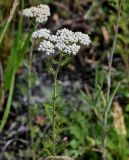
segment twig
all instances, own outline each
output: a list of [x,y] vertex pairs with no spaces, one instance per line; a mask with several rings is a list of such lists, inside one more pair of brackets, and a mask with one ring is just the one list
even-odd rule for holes
[[110,109],[111,106],[110,101],[111,85],[111,73],[113,58],[116,46],[116,44],[118,33],[119,24],[120,20],[120,16],[122,8],[122,6],[124,2],[123,0],[120,0],[120,2],[118,10],[117,22],[116,26],[115,35],[113,42],[112,49],[109,61],[109,70],[107,78],[107,86],[108,84],[107,95],[106,106],[104,118],[103,131],[102,139],[103,151],[104,149],[102,156],[102,160],[106,160],[106,144],[107,134],[107,130],[106,132],[107,126],[108,116]]

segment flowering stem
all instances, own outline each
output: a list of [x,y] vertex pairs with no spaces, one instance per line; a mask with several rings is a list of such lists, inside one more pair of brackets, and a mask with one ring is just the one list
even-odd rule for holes
[[53,101],[52,105],[53,113],[52,112],[53,118],[53,123],[52,121],[53,125],[52,123],[53,130],[52,130],[53,144],[53,156],[56,156],[56,105],[57,91],[57,78],[61,64],[62,56],[61,54],[59,58],[59,64],[58,62],[57,67],[55,71],[54,79],[53,94]]
[[113,59],[114,54],[115,50],[116,44],[118,33],[119,24],[120,20],[120,16],[122,8],[123,2],[125,1],[121,0],[120,3],[118,11],[117,21],[115,35],[114,39],[111,53],[109,61],[109,71],[107,77],[108,87],[107,94],[106,107],[104,116],[103,129],[102,141],[102,145],[104,150],[102,156],[102,160],[106,160],[106,148],[107,132],[107,127],[108,119],[108,115],[110,111],[111,106],[110,101],[111,85],[111,71]]

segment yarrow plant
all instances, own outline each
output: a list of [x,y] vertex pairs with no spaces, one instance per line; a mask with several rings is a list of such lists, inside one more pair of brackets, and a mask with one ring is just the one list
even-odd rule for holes
[[[50,59],[48,65],[49,63],[49,72],[52,73],[54,82],[53,85],[53,91],[52,102],[48,104],[51,105],[52,111],[52,153],[54,157],[57,154],[56,147],[58,143],[57,140],[57,133],[59,133],[58,130],[59,130],[57,126],[58,116],[57,111],[59,107],[59,104],[56,102],[59,100],[57,100],[60,96],[60,94],[58,90],[60,84],[61,84],[57,79],[58,74],[61,67],[68,63],[72,56],[72,55],[76,55],[83,44],[84,45],[89,46],[89,45],[91,42],[90,38],[88,35],[81,32],[74,32],[70,30],[65,28],[63,29],[57,30],[57,32],[53,35],[48,29],[44,28],[45,29],[40,29],[32,33],[32,38],[35,39],[40,39],[40,43],[38,47],[38,50],[48,55],[53,54],[56,52],[58,52],[59,58],[59,60],[58,60],[51,58]],[[56,69],[55,67],[56,64]]]
[[[49,59],[47,65],[49,69],[49,72],[52,74],[53,78],[53,90],[52,99],[50,103],[48,103],[44,104],[45,108],[46,106],[50,106],[52,115],[50,121],[51,119],[52,127],[52,137],[51,141],[52,143],[50,151],[52,151],[52,155],[55,157],[52,159],[59,159],[57,155],[57,150],[56,148],[58,143],[57,140],[58,132],[59,134],[57,120],[58,120],[58,116],[57,111],[59,107],[58,100],[59,99],[61,94],[60,95],[59,89],[61,84],[57,79],[60,68],[69,62],[72,56],[72,55],[76,55],[79,51],[82,45],[88,46],[91,42],[90,38],[88,35],[81,32],[74,32],[70,30],[65,28],[58,30],[55,34],[51,34],[51,30],[44,28],[43,29],[39,29],[33,32],[32,35],[32,40],[36,39],[40,39],[40,42],[38,47],[38,51],[42,52],[47,55],[49,55],[53,54],[57,52],[59,57],[58,61],[56,58],[58,58],[57,57]],[[48,16],[50,16],[50,10],[49,6],[40,4],[36,7],[31,7],[23,10],[23,15],[27,17],[35,18],[36,22],[39,23],[43,23],[47,21],[48,20]]]

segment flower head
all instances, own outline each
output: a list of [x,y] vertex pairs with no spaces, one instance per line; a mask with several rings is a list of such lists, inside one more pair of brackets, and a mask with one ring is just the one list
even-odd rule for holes
[[58,30],[55,35],[50,35],[50,30],[45,29],[41,29],[34,32],[33,31],[32,38],[43,38],[44,40],[44,41],[40,43],[39,48],[40,51],[46,51],[46,54],[50,54],[55,52],[56,50],[60,51],[64,53],[76,55],[78,53],[81,46],[82,45],[89,45],[91,41],[89,36],[86,34],[79,32],[72,32],[72,31],[65,28],[64,29]]
[[75,32],[75,37],[78,39],[78,43],[82,45],[87,45],[88,46],[91,42],[90,37],[88,35],[81,32]]
[[48,5],[45,5],[41,4],[36,7],[33,7],[27,8],[23,10],[23,15],[27,17],[32,17],[30,18],[34,17],[36,20],[36,22],[41,23],[46,22],[48,20],[48,16],[50,16],[50,9]]

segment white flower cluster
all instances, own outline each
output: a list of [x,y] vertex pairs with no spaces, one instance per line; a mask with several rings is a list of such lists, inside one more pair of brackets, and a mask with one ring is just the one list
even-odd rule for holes
[[32,17],[30,18],[34,17],[36,20],[36,22],[41,23],[46,22],[48,20],[48,16],[50,16],[50,9],[48,5],[45,5],[41,4],[36,7],[33,7],[27,8],[23,10],[23,15],[27,17]]
[[32,38],[41,38],[48,39],[50,36],[50,30],[49,30],[45,28],[44,29],[40,29],[32,33]]
[[88,46],[91,42],[91,41],[88,35],[81,32],[75,32],[75,37],[78,39],[78,43],[82,45],[87,45]]
[[50,32],[50,30],[45,29],[41,29],[34,32],[33,31],[32,38],[43,38],[43,42],[40,43],[38,50],[42,51],[46,51],[46,55],[47,53],[48,55],[55,52],[55,50],[58,50],[65,53],[76,55],[78,52],[82,44],[83,45],[89,45],[91,41],[89,36],[80,32],[72,32],[72,31],[65,28],[64,29],[58,30],[55,35],[51,35]]
[[77,43],[77,39],[78,40],[76,36],[75,37],[75,33],[70,30],[66,29],[65,27],[64,29],[58,30],[56,34],[58,37],[58,41],[57,39],[58,42],[61,41],[67,44],[72,43]]
[[80,46],[74,43],[69,45],[70,44],[66,44],[63,42],[59,42],[57,43],[56,43],[55,47],[60,51],[64,52],[65,53],[76,55],[78,52],[80,48]]
[[41,41],[38,49],[40,51],[45,51],[47,55],[48,55],[55,52],[54,45],[49,41],[44,40],[42,43]]

